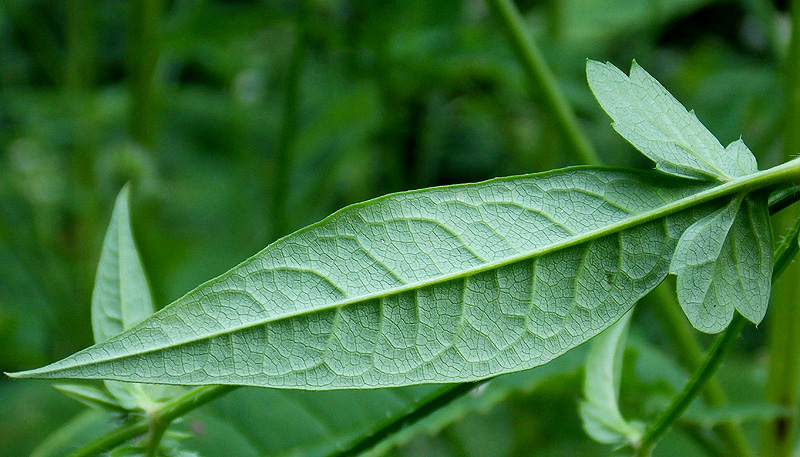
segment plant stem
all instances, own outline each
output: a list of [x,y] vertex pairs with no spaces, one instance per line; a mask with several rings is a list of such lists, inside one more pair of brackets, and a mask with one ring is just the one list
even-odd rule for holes
[[[238,388],[240,386],[217,385],[213,386],[203,386],[193,389],[181,396],[171,400],[164,404],[153,414],[157,414],[160,423],[163,427],[162,434],[171,422],[193,410],[198,408]],[[150,422],[143,420],[119,428],[95,440],[72,453],[68,457],[92,457],[108,451],[132,439],[143,435],[152,429]]]
[[721,363],[726,353],[730,350],[744,327],[747,320],[737,312],[734,316],[732,321],[722,335],[716,339],[699,370],[695,372],[679,395],[674,399],[668,407],[656,421],[648,427],[636,452],[636,456],[645,457],[650,456],[652,449],[656,443],[692,402],[708,380],[709,380]]
[[541,90],[544,101],[544,107],[556,121],[557,126],[568,143],[576,161],[580,163],[595,165],[600,164],[600,160],[592,144],[581,128],[575,115],[559,87],[555,77],[543,57],[539,49],[531,38],[526,35],[525,26],[522,16],[512,0],[486,0],[487,5],[500,25],[533,87]]
[[[702,367],[703,357],[695,332],[690,326],[672,292],[665,283],[653,291],[656,302],[652,308],[661,324],[664,328],[681,364],[691,372],[696,372]],[[733,455],[744,457],[754,455],[739,425],[732,422],[724,422],[715,427],[715,434],[724,441]],[[721,406],[728,403],[727,396],[717,381],[712,377],[703,388],[702,395],[705,402],[710,406]]]
[[286,199],[288,192],[291,161],[294,150],[294,141],[298,124],[298,110],[300,87],[307,44],[307,27],[309,8],[307,0],[300,0],[297,4],[295,41],[291,54],[287,75],[283,104],[283,116],[276,148],[274,161],[271,168],[274,178],[271,190],[270,209],[270,215],[272,222],[271,238],[275,240],[287,234],[289,228]]
[[130,127],[132,137],[140,144],[149,148],[153,147],[157,136],[159,118],[158,113],[158,101],[156,95],[156,72],[157,62],[161,48],[161,34],[160,25],[162,5],[161,0],[137,0],[129,3],[130,10],[127,34],[128,40],[126,52],[127,62],[128,80],[130,88]]
[[[773,301],[770,312],[769,343],[769,360],[766,396],[768,402],[784,407],[791,411],[798,411],[798,390],[800,384],[800,311],[797,298],[800,293],[800,264],[795,263],[787,266],[785,279],[776,284],[772,292]],[[784,135],[784,158],[796,157],[800,151],[800,3],[795,0],[790,5],[792,32],[788,55],[784,62],[786,95],[786,109],[783,129]],[[771,457],[784,457],[792,454],[797,422],[796,414],[771,420],[765,424],[763,436],[763,455]],[[776,227],[787,227],[800,216],[800,209],[792,208],[777,220]]]
[[371,449],[385,439],[404,428],[414,424],[438,410],[450,404],[455,400],[492,379],[492,378],[481,380],[444,386],[421,401],[410,406],[404,411],[368,435],[359,438],[342,449],[330,453],[327,457],[353,457]]
[[146,454],[146,457],[157,457],[159,445],[163,436],[169,425],[169,423],[165,423],[159,416],[158,414],[151,414],[148,419],[148,433],[145,450]]

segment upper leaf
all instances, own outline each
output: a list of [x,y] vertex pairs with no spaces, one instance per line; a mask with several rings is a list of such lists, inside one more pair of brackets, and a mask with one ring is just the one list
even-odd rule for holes
[[[92,324],[95,340],[98,344],[132,327],[155,312],[150,289],[141,260],[135,245],[130,221],[129,198],[129,185],[125,185],[118,195],[104,241],[97,270],[92,299]],[[151,398],[161,396],[163,390],[162,386],[145,386],[137,384],[105,381],[105,386],[124,408],[131,410],[148,407],[152,404]]]
[[125,185],[116,200],[110,223],[107,230],[97,270],[92,299],[92,324],[95,342],[100,343],[140,322],[155,312],[149,285],[131,231],[129,208],[129,186]]
[[656,162],[656,168],[666,173],[696,179],[725,181],[756,172],[757,166],[755,158],[741,140],[732,143],[725,149],[716,138],[697,118],[693,111],[689,112],[654,78],[633,61],[629,77],[613,65],[589,60],[586,68],[589,85],[599,103],[612,119],[615,130],[645,155]]
[[670,256],[684,228],[717,207],[702,205],[703,211],[678,211],[699,203],[693,195],[709,187],[639,172],[607,169],[575,168],[545,173],[391,195],[346,208],[319,223],[285,237],[222,276],[203,285],[130,330],[44,368],[15,375],[31,377],[107,378],[132,381],[189,384],[224,383],[314,389],[378,387],[471,380],[541,365],[590,338],[620,318],[632,304],[662,281],[668,270]]
[[737,310],[756,325],[763,319],[769,302],[772,266],[771,229],[766,198],[737,196],[728,205],[690,226],[681,237],[672,260],[670,272],[677,275],[677,294],[680,303],[693,326],[703,332],[716,333],[726,328]]

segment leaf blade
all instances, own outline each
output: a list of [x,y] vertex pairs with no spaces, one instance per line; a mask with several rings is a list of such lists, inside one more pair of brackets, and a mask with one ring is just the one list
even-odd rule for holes
[[[151,291],[144,267],[135,244],[130,218],[130,185],[126,184],[118,194],[104,240],[96,275],[91,304],[92,325],[95,342],[100,343],[134,326],[155,312]],[[105,385],[109,393],[118,400],[119,405],[129,410],[148,407],[152,404],[151,397],[156,398],[160,397],[164,388],[160,386],[145,385],[105,380]]]
[[589,436],[599,442],[611,444],[636,443],[642,435],[642,430],[633,425],[622,416],[618,404],[622,361],[632,310],[621,319],[596,337],[587,356],[583,391],[585,399],[579,403],[579,411],[584,428]]
[[129,198],[129,185],[126,184],[118,195],[104,241],[98,266],[92,298],[92,324],[95,342],[99,343],[132,327],[155,312],[150,289],[143,266],[134,242],[130,221]]
[[[658,284],[667,273],[669,257],[680,234],[697,216],[685,212],[667,215],[684,206],[677,202],[709,187],[660,176],[656,187],[653,174],[609,169],[576,168],[540,174],[397,194],[348,207],[325,220],[280,240],[219,278],[196,289],[130,331],[48,367],[15,375],[59,377],[70,376],[187,384],[222,383],[315,389],[398,386],[420,383],[469,380],[540,365],[584,341],[615,321],[640,297]],[[501,303],[501,310],[485,310],[489,303]]]
[[634,61],[629,76],[611,64],[588,60],[586,69],[589,86],[600,104],[612,119],[614,129],[640,151],[655,162],[657,169],[670,174],[695,179],[725,181],[756,172],[757,168],[755,157],[740,140],[724,148],[714,136],[697,118],[693,111],[689,111],[656,80]]
[[677,291],[679,302],[693,326],[699,330],[709,333],[718,333],[729,325],[735,309],[756,325],[760,323],[766,312],[770,296],[773,256],[771,230],[766,196],[739,195],[723,208],[693,224],[680,238],[669,271],[677,276]]
[[669,271],[677,276],[676,285],[678,300],[690,322],[696,329],[709,333],[718,333],[728,326],[733,316],[734,308],[733,303],[726,299],[720,300],[717,294],[726,292],[725,281],[730,274],[725,253],[726,240],[738,213],[742,200],[741,196],[731,200],[726,206],[698,221],[687,229],[679,240]]

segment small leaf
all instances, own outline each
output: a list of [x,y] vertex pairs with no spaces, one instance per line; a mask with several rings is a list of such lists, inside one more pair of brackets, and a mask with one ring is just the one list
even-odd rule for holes
[[[130,221],[129,198],[129,185],[125,185],[117,197],[109,226],[107,230],[97,270],[92,299],[92,325],[96,343],[100,343],[134,326],[155,312],[151,292],[141,260],[135,245]],[[108,390],[124,408],[130,410],[149,407],[153,403],[152,398],[160,397],[164,388],[160,386],[148,386],[107,380],[105,383]]]
[[586,361],[584,392],[585,400],[580,403],[580,415],[586,432],[594,439],[600,442],[612,444],[637,443],[641,436],[643,430],[623,419],[618,406],[620,377],[626,338],[632,312],[630,310],[624,317],[595,338]]
[[99,343],[132,327],[155,312],[149,285],[134,241],[130,223],[129,204],[129,186],[125,185],[119,193],[106,234],[97,270],[92,300],[92,324],[95,342]]
[[91,407],[109,411],[122,412],[126,412],[129,408],[123,407],[115,396],[111,395],[105,390],[97,386],[81,383],[55,383],[53,388],[74,399]]
[[731,242],[729,265],[736,270],[736,279],[732,295],[739,298],[733,301],[737,311],[750,321],[757,325],[763,320],[769,304],[773,266],[772,229],[766,195],[752,194],[745,198],[729,237]]
[[656,162],[656,168],[666,173],[695,179],[724,181],[756,172],[757,166],[755,158],[740,139],[724,149],[714,136],[697,118],[694,112],[688,112],[661,84],[633,61],[629,77],[613,65],[589,60],[586,69],[589,86],[600,104],[612,119],[615,130],[645,155]]
[[729,325],[735,309],[757,325],[763,318],[769,301],[772,263],[771,232],[766,198],[747,197],[737,196],[724,207],[700,220],[687,229],[681,237],[672,260],[670,273],[677,275],[677,293],[679,302],[693,326],[699,330],[710,333],[717,333]]
[[180,384],[236,384],[313,389],[382,387],[472,380],[538,366],[584,342],[620,318],[640,298],[664,279],[678,237],[689,224],[717,207],[700,205],[696,211],[678,211],[698,205],[689,197],[710,187],[651,173],[587,167],[395,194],[346,208],[323,221],[284,238],[222,276],[203,285],[130,330],[50,366],[15,376],[97,378]]

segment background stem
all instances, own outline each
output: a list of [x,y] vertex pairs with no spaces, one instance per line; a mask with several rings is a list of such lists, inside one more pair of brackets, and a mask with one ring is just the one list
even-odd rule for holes
[[[798,393],[800,374],[800,315],[797,298],[800,293],[800,264],[793,263],[788,265],[783,279],[776,284],[772,291],[772,302],[769,315],[769,360],[766,394],[767,401],[796,412],[798,408]],[[784,159],[790,159],[800,154],[800,6],[797,1],[792,1],[790,7],[792,26],[792,33],[788,56],[784,63],[785,67],[786,105],[784,131]],[[763,456],[780,457],[791,455],[795,438],[797,421],[795,414],[774,419],[766,423],[763,436]],[[795,207],[788,209],[776,219],[776,232],[789,227],[800,215],[800,209]]]
[[290,224],[288,220],[286,197],[289,193],[291,164],[299,117],[298,108],[301,82],[307,44],[307,27],[309,8],[307,0],[300,0],[297,4],[295,44],[292,49],[287,75],[283,104],[283,116],[273,162],[270,171],[274,177],[270,195],[270,216],[272,221],[271,240],[275,240],[287,234],[290,230]]
[[130,128],[133,139],[146,148],[153,148],[159,127],[159,110],[156,89],[156,68],[161,49],[161,29],[160,25],[162,6],[161,0],[136,0],[129,3],[129,11],[127,54],[127,67],[130,96]]
[[540,90],[544,101],[543,106],[555,121],[557,127],[567,141],[574,160],[579,163],[599,165],[600,160],[592,144],[582,130],[575,115],[562,92],[552,71],[546,63],[534,41],[526,34],[524,21],[518,9],[511,0],[487,0],[486,2],[507,38],[518,60],[530,81],[533,89]]
[[747,321],[738,311],[734,316],[732,321],[721,336],[716,339],[699,370],[695,372],[679,395],[673,400],[669,406],[656,421],[648,427],[642,438],[641,444],[635,455],[645,457],[650,456],[652,449],[656,443],[680,416],[692,402],[706,383],[718,368],[727,353],[732,347]]

